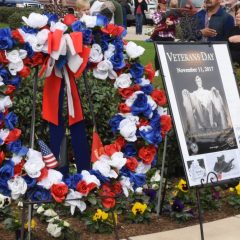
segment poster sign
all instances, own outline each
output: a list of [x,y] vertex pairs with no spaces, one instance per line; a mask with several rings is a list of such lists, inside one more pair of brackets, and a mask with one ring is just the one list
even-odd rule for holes
[[235,178],[240,177],[240,100],[228,48],[226,43],[212,43],[211,45],[200,43],[156,43],[156,47],[166,89],[174,121],[179,144],[187,176],[188,182],[190,186],[196,186],[201,184],[201,179],[204,183],[209,172],[214,172],[217,176],[219,181],[223,181]]

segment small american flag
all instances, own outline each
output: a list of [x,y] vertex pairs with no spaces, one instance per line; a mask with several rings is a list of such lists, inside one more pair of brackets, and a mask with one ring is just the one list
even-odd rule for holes
[[37,141],[39,145],[41,153],[42,153],[43,159],[44,162],[47,168],[56,168],[58,166],[58,162],[57,160],[49,148],[43,141],[43,140],[38,139]]

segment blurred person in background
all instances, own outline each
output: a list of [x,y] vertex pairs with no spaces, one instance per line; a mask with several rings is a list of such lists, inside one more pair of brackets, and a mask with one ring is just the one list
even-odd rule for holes
[[146,4],[145,0],[134,0],[135,4],[135,8],[136,30],[136,34],[139,35],[137,34],[141,35],[142,33],[143,20],[145,20],[146,19],[144,11],[148,10],[147,9],[147,2]]

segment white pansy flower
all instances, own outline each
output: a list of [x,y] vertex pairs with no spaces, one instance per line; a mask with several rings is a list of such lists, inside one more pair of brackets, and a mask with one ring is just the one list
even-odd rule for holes
[[141,160],[141,163],[140,161],[136,169],[136,173],[146,174],[151,168],[151,164],[144,164]]
[[135,43],[131,41],[127,43],[126,48],[126,52],[129,57],[133,59],[140,57],[142,54],[143,56],[143,54],[145,50],[143,47],[139,46]]
[[48,176],[42,180],[37,183],[39,185],[45,188],[46,189],[50,189],[53,184],[57,184],[61,182],[62,182],[63,175],[60,172],[53,169],[49,169],[48,172]]
[[115,171],[111,169],[110,162],[111,161],[109,157],[106,155],[101,155],[98,161],[94,162],[93,167],[92,165],[93,170],[98,170],[103,176],[113,178],[117,178],[118,176],[118,175]]
[[104,59],[109,60],[114,54],[115,50],[115,46],[113,44],[109,43],[108,48],[104,53]]
[[16,177],[7,181],[9,190],[10,188],[12,198],[15,200],[19,198],[21,194],[22,195],[25,194],[25,193],[27,189],[27,184],[24,179],[20,176],[18,176]]
[[159,182],[161,178],[160,174],[160,170],[157,170],[153,176],[151,177],[150,182]]
[[47,217],[54,217],[58,215],[53,209],[48,209],[44,211],[43,215]]
[[40,214],[44,212],[46,210],[41,206],[37,208],[37,213]]
[[103,57],[102,50],[100,45],[95,43],[96,44],[93,44],[91,49],[89,57],[89,61],[95,63],[100,63],[98,62],[102,61]]
[[69,222],[65,221],[63,221],[63,226],[66,227],[70,227],[70,226]]
[[60,218],[57,214],[57,216],[47,219],[46,222],[51,223],[52,223],[56,220],[60,220]]
[[131,142],[135,142],[137,140],[136,133],[137,129],[136,124],[132,121],[128,119],[124,119],[120,122],[119,127],[120,133],[127,141]]
[[0,209],[4,209],[6,207],[11,204],[11,198],[7,196],[5,196],[2,194],[0,194]]
[[112,154],[110,164],[111,166],[119,170],[126,164],[127,160],[128,159],[124,158],[124,156],[122,152],[114,152],[116,153]]
[[44,15],[37,13],[32,12],[29,16],[28,18],[24,16],[23,15],[22,19],[29,27],[36,28],[41,28],[45,26],[46,24],[47,26],[48,21],[48,17],[45,15]]
[[158,190],[159,189],[159,185],[155,183],[156,184],[152,184],[151,188],[154,190]]
[[130,178],[123,176],[122,176],[120,180],[120,184],[121,183],[124,195],[127,197],[129,196],[129,190],[132,191],[133,191],[133,187],[131,181],[130,183]]
[[[66,206],[70,206],[70,210],[72,215],[74,215],[74,214],[76,207],[82,212],[85,211],[86,207],[86,206],[85,202],[80,200],[82,198],[82,194],[79,192],[75,191],[71,189],[70,189],[68,194],[65,200],[65,201],[64,205]],[[71,199],[71,201],[68,201],[68,199]],[[72,200],[72,199],[76,199],[77,200]]]
[[62,232],[62,228],[57,225],[58,224],[49,223],[47,228],[47,232],[52,236],[56,238],[60,237],[62,233],[61,230]]
[[142,187],[138,187],[137,189],[136,187],[135,193],[141,195],[143,194],[143,188]]
[[114,85],[115,88],[127,88],[131,86],[132,82],[131,78],[131,74],[124,73],[122,74],[118,77],[116,79]]

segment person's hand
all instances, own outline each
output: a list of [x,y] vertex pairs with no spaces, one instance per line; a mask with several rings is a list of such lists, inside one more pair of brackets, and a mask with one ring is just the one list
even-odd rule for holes
[[200,30],[203,36],[206,37],[215,37],[217,34],[216,30],[209,28],[205,28],[201,30]]
[[234,35],[236,36],[232,36],[228,38],[229,42],[234,43],[240,43],[240,35]]

